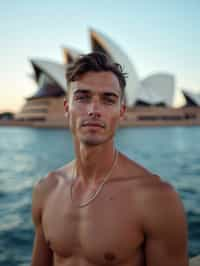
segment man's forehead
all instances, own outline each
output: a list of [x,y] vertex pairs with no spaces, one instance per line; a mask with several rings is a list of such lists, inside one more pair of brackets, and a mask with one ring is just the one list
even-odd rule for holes
[[115,75],[110,72],[96,72],[98,73],[89,72],[82,77],[76,81],[71,82],[70,87],[73,90],[71,91],[76,91],[79,89],[83,89],[88,90],[92,92],[93,91],[99,92],[108,91],[117,93],[117,94],[121,92],[121,88],[120,88],[118,79],[115,76]]
[[70,87],[72,92],[75,92],[81,90],[87,90],[89,92],[97,92],[101,93],[106,92],[114,92],[118,94],[120,93],[120,88],[116,87],[110,87],[108,86],[104,87],[106,86],[97,87],[89,86],[91,85],[81,83],[73,82]]

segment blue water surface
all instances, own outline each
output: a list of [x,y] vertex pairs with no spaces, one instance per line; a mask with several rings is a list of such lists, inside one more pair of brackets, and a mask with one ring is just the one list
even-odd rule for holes
[[[21,266],[30,265],[34,234],[34,230],[31,218],[31,204],[32,188],[34,183],[49,172],[63,165],[72,159],[74,155],[71,133],[65,129],[41,129],[13,127],[0,127],[0,266]],[[116,144],[119,149],[130,157],[160,176],[165,180],[171,183],[179,193],[184,205],[187,216],[189,231],[189,257],[200,254],[200,127],[164,127],[162,128],[124,128],[119,130],[116,136]]]

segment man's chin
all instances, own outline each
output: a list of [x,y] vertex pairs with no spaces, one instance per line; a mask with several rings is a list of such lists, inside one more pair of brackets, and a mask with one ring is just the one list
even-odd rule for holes
[[93,146],[99,145],[105,143],[106,141],[106,139],[95,137],[82,137],[84,138],[80,138],[80,142],[84,144],[84,145]]
[[101,144],[105,142],[106,141],[102,141],[94,139],[84,139],[80,141],[85,145],[90,146],[96,146]]

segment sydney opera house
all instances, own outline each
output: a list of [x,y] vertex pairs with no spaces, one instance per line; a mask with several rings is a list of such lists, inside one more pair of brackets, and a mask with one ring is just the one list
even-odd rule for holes
[[[103,34],[94,30],[90,30],[89,35],[91,46],[91,51],[100,51],[105,53],[114,60],[120,63],[128,74],[126,93],[127,113],[125,119],[121,125],[124,126],[140,126],[173,125],[200,125],[200,96],[193,93],[187,90],[180,91],[185,100],[185,104],[179,108],[175,108],[174,103],[176,89],[176,84],[174,75],[167,73],[156,73],[141,80],[138,75],[133,63],[129,59],[125,52],[120,49],[120,47]],[[16,115],[15,120],[26,125],[46,127],[66,127],[67,123],[64,116],[63,101],[67,89],[65,77],[66,65],[74,61],[81,53],[71,48],[65,47],[63,50],[63,64],[40,59],[30,59],[33,71],[33,77],[37,85],[37,89],[35,93],[26,99],[25,105]]]

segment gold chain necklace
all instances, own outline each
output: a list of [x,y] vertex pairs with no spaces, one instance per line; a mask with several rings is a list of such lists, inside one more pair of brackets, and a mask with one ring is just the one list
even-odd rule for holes
[[[81,208],[86,206],[90,204],[93,200],[95,200],[98,195],[101,191],[104,185],[110,176],[117,162],[118,157],[118,153],[116,150],[113,162],[111,167],[109,171],[105,177],[104,178],[102,183],[101,183],[96,191],[93,196],[84,202],[79,204],[75,204],[77,208]],[[73,187],[75,183],[75,176],[74,178],[75,167],[73,167],[72,184],[71,182],[70,189],[70,196],[72,203],[74,203],[73,196]]]

